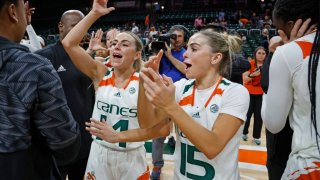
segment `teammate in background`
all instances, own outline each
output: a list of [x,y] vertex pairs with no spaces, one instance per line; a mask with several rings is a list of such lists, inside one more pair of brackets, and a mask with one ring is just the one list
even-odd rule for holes
[[254,53],[254,57],[250,62],[251,68],[247,71],[243,73],[243,79],[244,85],[248,90],[250,94],[250,103],[247,115],[247,119],[243,130],[243,134],[242,139],[245,141],[249,140],[248,139],[248,131],[250,124],[250,120],[252,116],[252,114],[254,114],[254,118],[253,135],[254,140],[253,140],[255,144],[260,145],[261,143],[260,137],[261,137],[262,122],[261,115],[262,98],[263,92],[260,81],[261,79],[261,70],[264,62],[266,58],[266,51],[264,47],[261,46],[256,49]]
[[[96,120],[103,122],[104,127],[113,129],[117,131],[121,131],[121,138],[118,143],[110,143],[103,140],[110,136],[103,136],[104,129],[98,129],[93,127],[88,129],[94,135],[86,171],[85,180],[94,177],[97,179],[135,179],[143,177],[149,178],[149,173],[147,170],[147,164],[145,154],[144,142],[138,142],[146,140],[147,135],[152,138],[169,134],[169,123],[164,121],[149,129],[139,129],[137,117],[137,103],[139,87],[139,72],[141,62],[142,44],[139,38],[134,34],[130,32],[124,32],[117,35],[110,50],[110,56],[111,64],[113,68],[109,68],[99,61],[93,61],[91,56],[83,49],[79,45],[83,36],[84,36],[92,24],[100,17],[111,12],[115,8],[106,6],[108,1],[94,0],[93,7],[89,14],[73,28],[63,40],[62,43],[73,62],[81,71],[91,78],[96,88],[96,101],[94,107],[91,124],[99,124]],[[126,136],[134,137],[131,142],[125,141]]]
[[46,58],[30,52],[28,48],[19,44],[24,34],[27,25],[26,12],[26,8],[23,0],[2,0],[0,3],[0,64],[0,120],[0,175],[1,179],[12,180],[54,180],[61,179],[60,173],[56,167],[58,163],[63,164],[67,164],[76,158],[80,144],[80,137],[79,128],[71,113],[66,101],[59,76]]
[[[318,62],[319,61],[320,33],[320,2],[317,0],[277,0],[273,12],[274,23],[276,27],[287,35],[292,34],[291,31],[296,21],[306,21],[309,17],[311,20],[311,24],[317,24],[317,30],[296,40],[279,47],[277,49],[274,54],[270,65],[268,94],[264,98],[262,111],[262,115],[266,128],[272,133],[277,133],[282,130],[286,123],[287,116],[289,115],[290,125],[293,130],[292,145],[292,150],[285,170],[281,179],[319,179],[320,175],[319,169],[320,165],[319,132],[320,125],[319,121],[320,103],[319,93],[320,85]],[[302,34],[305,32],[299,30],[298,34]]]
[[78,123],[80,127],[81,137],[82,141],[79,154],[76,160],[69,164],[64,166],[59,166],[62,178],[64,179],[68,176],[68,180],[81,180],[85,171],[91,146],[92,139],[89,133],[85,129],[85,123],[91,117],[94,103],[95,94],[91,79],[77,69],[64,49],[61,42],[73,27],[84,17],[83,13],[77,10],[68,10],[62,14],[58,27],[60,38],[55,44],[52,44],[40,50],[35,52],[49,59],[53,66],[56,70],[62,82],[63,88],[66,95],[68,105],[75,119]]
[[[234,36],[207,31],[200,31],[192,36],[189,40],[187,50],[184,54],[186,69],[186,76],[189,80],[183,79],[175,83],[166,76],[160,76],[157,72],[157,68],[160,58],[155,58],[154,63],[150,63],[149,68],[143,68],[141,72],[141,85],[138,104],[139,109],[143,107],[144,111],[138,111],[139,121],[142,128],[152,127],[160,121],[169,117],[175,123],[176,127],[177,141],[175,151],[175,166],[174,179],[240,179],[238,164],[238,154],[239,142],[242,132],[242,125],[246,119],[246,115],[249,104],[249,96],[248,92],[242,85],[231,82],[223,77],[227,75],[231,60],[231,56],[234,51],[240,50],[240,39]],[[156,109],[152,108],[156,105]]]

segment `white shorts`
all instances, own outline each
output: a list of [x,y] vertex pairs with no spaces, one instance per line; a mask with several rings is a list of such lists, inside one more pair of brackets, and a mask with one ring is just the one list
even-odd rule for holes
[[91,147],[90,153],[87,165],[84,179],[87,180],[93,179],[100,180],[127,180],[136,179],[147,171],[146,153],[145,148],[142,146],[136,149],[127,151],[119,151],[111,149],[101,145],[95,141],[93,141]]

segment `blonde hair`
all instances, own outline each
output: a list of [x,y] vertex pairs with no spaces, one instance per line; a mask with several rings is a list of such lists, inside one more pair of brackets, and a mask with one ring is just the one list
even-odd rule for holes
[[[136,51],[140,51],[141,53],[142,54],[143,51],[143,44],[140,38],[135,34],[129,31],[125,31],[122,33],[126,33],[133,37],[135,41]],[[137,59],[136,59],[133,65],[133,66],[137,72],[139,72],[141,68],[142,64],[142,58],[141,58]],[[141,54],[141,57],[143,56],[142,55]]]
[[241,45],[242,41],[241,38],[235,35],[231,35],[227,33],[221,33],[215,32],[211,30],[204,30],[197,33],[195,34],[200,34],[206,37],[208,45],[209,45],[214,53],[221,53],[222,55],[222,60],[220,64],[219,73],[224,77],[225,77],[229,78],[231,73],[232,62],[234,58],[234,53],[239,52],[241,49]]

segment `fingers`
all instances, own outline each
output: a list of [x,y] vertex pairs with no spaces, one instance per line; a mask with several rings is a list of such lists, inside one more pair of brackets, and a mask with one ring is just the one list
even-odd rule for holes
[[162,57],[164,52],[163,51],[162,49],[161,49],[156,56],[156,57],[155,61],[158,65]]
[[307,30],[306,34],[310,34],[311,33],[316,29],[317,25],[316,24],[312,24],[314,25],[311,25],[309,29]]
[[163,74],[162,76],[166,86],[168,86],[172,84],[173,84],[173,80],[169,77]]
[[290,38],[290,40],[294,38],[297,34],[299,30],[299,28],[300,28],[302,23],[302,19],[298,19],[295,23],[291,31]]
[[103,33],[102,29],[100,29],[102,28],[98,29],[95,35],[95,38],[100,39],[102,39]]
[[[306,33],[308,27],[310,22],[311,22],[311,20],[309,17],[307,20],[303,22],[303,24],[302,22],[303,21],[299,19],[296,23],[295,24],[294,28],[296,28],[296,29],[294,30],[298,32],[291,32],[291,37],[293,38],[290,38],[291,41],[301,37]],[[301,22],[298,22],[299,21],[300,21],[302,21]],[[297,28],[299,30],[296,30]],[[297,23],[297,27],[296,26]],[[301,24],[302,23],[302,26]]]
[[278,30],[278,33],[281,38],[283,43],[287,43],[289,41],[288,37],[283,30]]

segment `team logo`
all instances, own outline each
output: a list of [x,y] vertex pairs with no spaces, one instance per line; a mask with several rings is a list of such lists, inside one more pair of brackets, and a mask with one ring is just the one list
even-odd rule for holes
[[133,87],[132,86],[129,90],[130,95],[131,94],[134,94],[136,91],[137,90]]
[[120,92],[118,92],[114,94],[114,96],[118,97],[122,97],[121,96]]
[[220,107],[216,104],[214,104],[210,106],[210,110],[213,114],[214,113],[218,112],[219,108]]
[[196,113],[191,116],[194,118],[200,118],[200,116],[199,112]]

